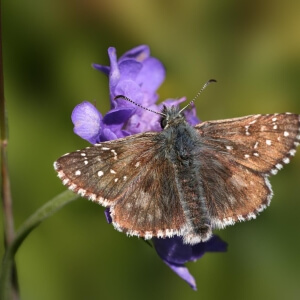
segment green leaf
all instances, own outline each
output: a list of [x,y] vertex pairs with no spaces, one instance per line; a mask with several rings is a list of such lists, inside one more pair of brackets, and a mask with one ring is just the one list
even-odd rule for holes
[[17,251],[25,239],[33,229],[64,206],[69,203],[79,198],[79,196],[68,190],[67,190],[57,196],[46,203],[27,219],[19,229],[16,234],[15,238],[13,242],[6,250],[3,260],[0,275],[0,299],[7,300],[11,299],[11,292],[10,285],[12,273],[12,267],[14,263],[14,258]]

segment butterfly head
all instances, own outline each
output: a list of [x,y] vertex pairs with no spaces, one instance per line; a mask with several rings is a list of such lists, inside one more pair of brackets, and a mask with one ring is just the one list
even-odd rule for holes
[[160,124],[163,130],[169,127],[170,126],[175,126],[180,123],[185,122],[185,119],[181,112],[177,106],[173,106],[169,107],[164,106],[162,112],[163,115],[160,121]]

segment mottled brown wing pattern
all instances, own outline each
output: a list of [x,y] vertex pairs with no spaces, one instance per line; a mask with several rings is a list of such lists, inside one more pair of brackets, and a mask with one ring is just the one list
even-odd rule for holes
[[[128,234],[150,238],[154,236],[164,237],[179,234],[183,229],[185,219],[175,183],[175,176],[174,169],[170,162],[160,158],[161,153],[157,147],[161,147],[152,137],[158,133],[144,133],[121,139],[106,142],[64,155],[55,162],[55,168],[63,183],[71,190],[104,206],[109,206],[114,226],[120,231],[124,231]],[[167,173],[170,179],[168,185],[164,179]]]
[[146,238],[157,237],[171,237],[175,235],[182,236],[185,243],[194,244],[205,240],[210,237],[212,228],[221,228],[239,221],[252,219],[270,203],[272,192],[268,177],[275,174],[294,156],[300,141],[300,126],[299,115],[291,114],[255,115],[232,119],[204,122],[192,128],[184,120],[179,111],[173,108],[164,110],[166,124],[163,133],[143,133],[116,140],[103,143],[67,154],[58,159],[54,166],[64,184],[71,190],[104,206],[109,207],[114,227],[129,234]]
[[[186,219],[180,202],[179,193],[176,185],[174,168],[170,161],[163,159],[159,154],[151,160],[151,162],[147,165],[142,166],[140,172],[117,203],[111,207],[111,214],[113,218],[115,227],[121,231],[125,231],[129,235],[141,236],[146,238],[159,237],[170,237],[176,235],[182,235],[185,230]],[[168,175],[168,180],[164,177]]]
[[233,156],[238,163],[253,170],[266,174],[270,174],[274,175],[282,168],[283,164],[287,164],[292,156],[296,154],[296,147],[299,145],[300,139],[299,125],[300,127],[299,115],[287,113],[282,114],[256,115],[224,120],[203,122],[195,127],[201,136],[204,145],[211,148],[220,153]]
[[[154,145],[151,139],[152,133],[148,133],[117,140],[105,142],[70,153],[68,153],[61,157],[55,162],[54,166],[64,184],[71,190],[104,206],[109,206],[116,202],[120,196],[124,193],[124,187],[131,183],[139,172],[139,165],[148,163],[153,157],[152,153]],[[136,150],[140,151],[139,161],[135,161],[137,157]],[[132,166],[130,173],[127,169]]]
[[211,223],[214,228],[223,228],[228,225],[232,225],[237,221],[241,221],[253,219],[260,212],[269,205],[272,195],[272,191],[271,186],[267,177],[244,166],[236,162],[232,157],[218,154],[212,151],[206,151],[205,153],[201,153],[202,157],[202,164],[200,169],[202,182],[206,197],[208,210],[211,218]]
[[221,228],[239,221],[252,219],[269,204],[272,197],[272,190],[268,179],[268,175],[275,175],[285,164],[289,163],[290,159],[295,153],[300,141],[300,126],[299,115],[286,113],[287,114],[256,115],[226,120],[204,122],[195,127],[201,138],[198,156],[202,163],[200,172],[204,187],[208,206],[214,227]]

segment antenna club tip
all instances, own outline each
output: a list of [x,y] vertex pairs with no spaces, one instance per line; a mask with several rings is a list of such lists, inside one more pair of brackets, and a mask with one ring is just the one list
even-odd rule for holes
[[208,79],[208,83],[211,83],[216,82],[218,81],[214,79],[210,79],[209,81]]
[[124,98],[122,99],[126,98],[126,97],[122,95],[118,95],[114,97],[114,100],[121,98]]

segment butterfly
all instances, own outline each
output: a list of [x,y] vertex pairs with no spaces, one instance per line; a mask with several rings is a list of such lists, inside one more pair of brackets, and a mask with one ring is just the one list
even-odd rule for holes
[[138,236],[145,239],[181,236],[184,243],[191,245],[208,240],[212,235],[212,230],[224,228],[237,222],[253,219],[269,205],[273,194],[268,176],[275,175],[295,154],[300,141],[300,115],[290,113],[255,115],[229,119],[203,122],[193,127],[187,123],[182,113],[177,107],[163,107],[161,114],[162,132],[146,132],[115,140],[100,143],[62,156],[53,164],[59,177],[68,188],[82,196],[109,208],[113,226],[119,231],[125,232],[130,236]]

